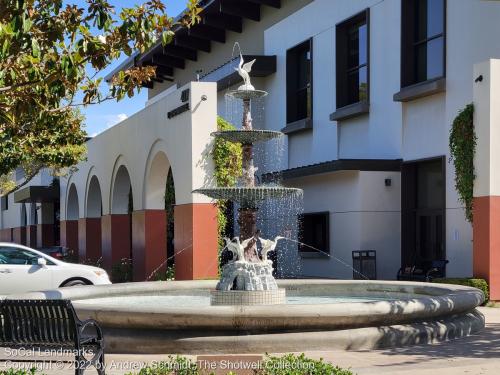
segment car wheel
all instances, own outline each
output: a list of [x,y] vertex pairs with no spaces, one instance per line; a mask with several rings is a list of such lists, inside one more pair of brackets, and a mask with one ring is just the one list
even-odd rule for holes
[[67,282],[62,285],[64,287],[81,286],[88,285],[85,281],[81,280],[72,280]]

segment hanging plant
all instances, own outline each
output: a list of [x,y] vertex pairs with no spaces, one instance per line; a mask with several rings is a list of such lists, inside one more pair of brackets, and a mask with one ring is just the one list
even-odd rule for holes
[[459,113],[453,122],[450,134],[449,143],[451,158],[455,168],[455,187],[458,193],[460,202],[464,205],[466,218],[471,223],[473,219],[473,190],[475,177],[474,162],[474,158],[477,138],[474,131],[473,116],[474,109],[473,104],[469,104],[462,110]]
[[[221,138],[215,138],[214,145],[211,153],[214,163],[214,173],[217,185],[220,187],[230,187],[235,186],[242,172],[242,151],[241,144],[229,142]],[[229,219],[233,219],[227,217],[227,200],[217,200],[218,216],[218,233],[219,251],[224,247],[224,238]],[[219,116],[217,118],[217,127],[218,131],[235,130],[236,127]]]

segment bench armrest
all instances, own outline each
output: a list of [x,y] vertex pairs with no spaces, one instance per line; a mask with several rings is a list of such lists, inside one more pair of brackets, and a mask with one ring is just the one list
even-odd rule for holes
[[96,320],[92,319],[86,319],[88,320],[81,321],[79,325],[79,331],[81,335],[84,332],[86,328],[91,327],[95,328],[98,340],[101,341],[103,340],[103,333],[101,328]]
[[426,276],[429,277],[433,275],[441,276],[443,274],[443,270],[438,268],[432,268],[427,271]]

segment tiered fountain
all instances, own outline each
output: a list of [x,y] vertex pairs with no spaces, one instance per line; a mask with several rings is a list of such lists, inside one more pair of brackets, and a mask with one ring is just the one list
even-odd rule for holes
[[[227,248],[234,253],[232,261],[223,267],[221,281],[206,280],[133,283],[60,289],[12,296],[7,298],[34,299],[69,299],[74,303],[80,318],[94,318],[103,326],[106,342],[106,351],[112,353],[252,353],[342,349],[367,349],[416,344],[461,337],[476,332],[484,327],[484,317],[475,308],[485,300],[482,292],[474,288],[452,285],[395,281],[337,280],[273,280],[272,264],[267,258],[267,253],[275,248],[279,237],[269,241],[261,238],[256,225],[258,209],[266,199],[300,196],[303,191],[276,186],[256,186],[253,158],[253,144],[281,136],[280,132],[253,130],[250,112],[252,100],[267,95],[264,91],[255,90],[250,81],[249,74],[253,61],[245,64],[241,58],[238,70],[245,84],[227,95],[241,102],[243,110],[243,126],[241,130],[217,132],[213,136],[243,144],[243,174],[241,187],[201,189],[195,191],[217,199],[229,199],[239,204],[240,237],[227,241]],[[257,251],[259,241],[262,251]]]
[[[243,109],[242,130],[217,131],[211,135],[228,141],[242,144],[242,186],[234,187],[222,187],[198,189],[193,192],[203,194],[215,199],[230,200],[239,204],[238,217],[238,223],[240,230],[240,237],[232,240],[226,239],[226,246],[233,254],[233,260],[223,267],[221,278],[211,296],[211,304],[216,305],[225,305],[278,304],[285,303],[285,289],[279,289],[273,275],[272,261],[267,259],[267,253],[274,250],[280,237],[271,240],[267,240],[260,237],[257,227],[257,217],[259,204],[269,198],[282,198],[302,195],[302,190],[298,189],[279,186],[256,186],[255,175],[257,169],[254,164],[253,148],[255,143],[282,137],[283,133],[276,131],[253,129],[251,116],[252,100],[266,96],[267,92],[256,89],[251,83],[249,74],[255,60],[245,63],[240,52],[240,62],[237,70],[244,82],[238,89],[228,92],[226,96],[240,101]],[[257,249],[257,241],[261,242],[262,250],[260,254]]]

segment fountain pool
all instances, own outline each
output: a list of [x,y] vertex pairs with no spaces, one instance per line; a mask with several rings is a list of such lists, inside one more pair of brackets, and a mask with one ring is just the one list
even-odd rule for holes
[[[80,318],[95,318],[104,329],[108,353],[253,353],[340,349],[365,349],[418,344],[463,337],[484,328],[484,316],[475,308],[483,302],[482,292],[474,288],[441,284],[386,281],[308,280],[277,280],[278,288],[286,291],[286,303],[271,305],[210,305],[210,297],[217,284],[216,280],[192,281],[150,282],[67,288],[8,297],[26,299],[71,299]],[[252,291],[241,291],[251,295]]]

